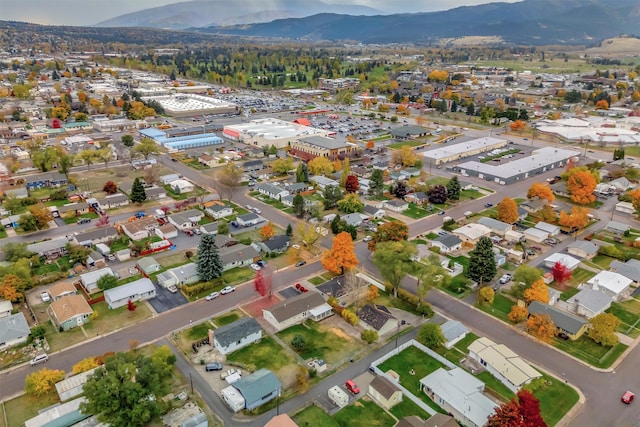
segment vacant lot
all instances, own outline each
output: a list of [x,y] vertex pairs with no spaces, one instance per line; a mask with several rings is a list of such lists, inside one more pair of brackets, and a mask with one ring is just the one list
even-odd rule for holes
[[262,368],[266,368],[275,372],[295,362],[292,358],[272,337],[263,337],[259,343],[248,346],[232,353],[227,356],[227,360],[241,364],[247,369],[253,371]]
[[355,353],[361,346],[361,342],[346,334],[342,329],[331,327],[327,327],[315,322],[309,322],[304,325],[296,325],[277,334],[283,341],[290,344],[295,335],[300,335],[305,338],[306,345],[305,349],[299,353],[302,358],[306,360],[314,358],[319,358],[328,363],[335,363]]

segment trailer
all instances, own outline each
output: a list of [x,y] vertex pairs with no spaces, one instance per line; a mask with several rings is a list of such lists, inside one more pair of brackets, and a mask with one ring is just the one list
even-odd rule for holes
[[328,396],[331,401],[337,406],[341,408],[345,407],[349,402],[349,396],[341,387],[336,385],[332,387],[328,390]]

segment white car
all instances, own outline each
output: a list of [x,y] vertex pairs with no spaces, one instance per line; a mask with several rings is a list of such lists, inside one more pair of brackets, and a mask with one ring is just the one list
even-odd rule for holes
[[48,302],[52,299],[51,298],[48,292],[44,291],[46,292],[42,292],[41,295],[40,295],[43,302]]
[[300,248],[300,246],[296,244],[295,244],[291,246],[293,249],[299,250]]
[[211,293],[205,297],[205,300],[210,301],[217,298],[219,295],[219,293],[217,292],[213,292]]
[[254,213],[255,213],[259,215],[261,214],[261,210],[257,208],[255,208],[253,209]]
[[250,205],[246,205],[245,208],[250,211],[253,211],[254,208]]
[[220,292],[220,294],[225,295],[235,291],[235,286],[225,286]]
[[250,269],[251,268],[256,271],[260,270],[262,268],[257,264],[253,263],[250,265]]
[[372,236],[368,235],[366,236],[365,236],[363,240],[364,242],[368,242],[372,240]]
[[499,282],[502,284],[505,284],[509,282],[512,278],[511,274],[505,274],[500,278]]

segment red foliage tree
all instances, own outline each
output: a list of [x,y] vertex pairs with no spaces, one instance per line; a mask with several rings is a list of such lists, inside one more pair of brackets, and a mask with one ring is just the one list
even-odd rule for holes
[[111,181],[107,181],[104,185],[103,190],[105,192],[108,194],[115,194],[118,190],[117,184],[115,182]]
[[558,260],[554,265],[552,269],[552,274],[555,281],[561,286],[567,281],[571,279],[572,274],[572,270]]
[[100,227],[109,225],[110,220],[109,216],[105,213],[103,214],[101,214],[99,220],[98,218],[97,226]]
[[499,406],[495,409],[495,413],[490,416],[486,425],[488,427],[518,427],[522,426],[522,421],[518,405],[513,398],[511,400]]
[[258,292],[260,296],[264,296],[268,295],[271,296],[272,286],[272,275],[270,269],[265,267],[256,272],[254,279],[254,289]]
[[128,311],[132,313],[136,310],[137,306],[135,304],[132,300],[128,300],[127,307]]
[[350,193],[354,193],[358,191],[359,187],[359,183],[358,178],[354,175],[348,175],[345,184],[345,190]]
[[547,427],[541,415],[539,401],[532,393],[527,390],[521,390],[517,393],[518,401],[518,407],[522,420],[521,427]]

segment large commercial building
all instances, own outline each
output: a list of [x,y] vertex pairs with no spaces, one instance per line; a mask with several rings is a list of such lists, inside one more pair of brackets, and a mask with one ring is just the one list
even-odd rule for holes
[[167,114],[176,117],[185,117],[206,114],[234,114],[238,112],[238,106],[232,103],[208,96],[192,94],[177,94],[171,95],[148,97],[143,98],[147,101],[156,101],[162,106]]
[[579,156],[579,152],[571,150],[552,147],[543,147],[532,152],[531,156],[524,157],[510,162],[502,163],[496,165],[474,161],[465,162],[458,165],[457,170],[464,176],[472,176],[506,185],[513,183],[556,168],[560,168],[566,165],[567,160],[573,157]]
[[426,160],[432,164],[437,165],[457,160],[479,154],[506,146],[509,143],[505,140],[491,137],[485,137],[455,144],[447,144],[439,148],[427,151],[423,155]]
[[248,123],[237,124],[225,126],[223,130],[223,136],[231,140],[261,147],[274,145],[280,149],[304,138],[315,136],[328,137],[329,131],[273,118],[254,119]]
[[[182,134],[179,136],[172,136],[166,132],[156,128],[148,128],[138,131],[141,135],[152,139],[157,143],[165,147],[170,150],[180,150],[203,147],[214,145],[222,144],[223,140],[214,133],[208,132],[197,134]],[[204,129],[202,126],[200,129]]]
[[326,157],[332,160],[348,157],[360,149],[358,145],[347,142],[343,142],[330,138],[319,136],[311,136],[313,137],[302,138],[292,142],[290,152],[294,155],[304,160],[310,160],[316,157]]

